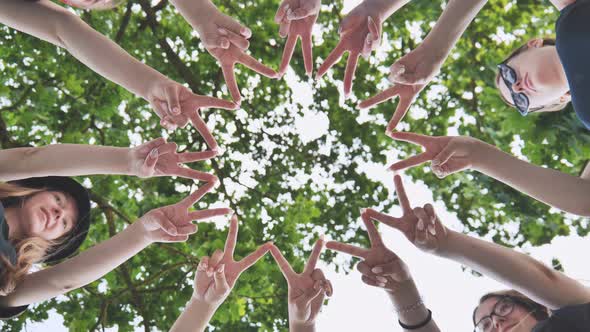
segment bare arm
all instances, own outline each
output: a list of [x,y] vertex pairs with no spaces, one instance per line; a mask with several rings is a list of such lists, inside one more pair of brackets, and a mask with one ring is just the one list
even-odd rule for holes
[[484,241],[467,235],[449,230],[448,237],[440,251],[440,255],[471,267],[479,272],[521,292],[535,301],[553,309],[557,309],[565,306],[585,303],[590,301],[590,290],[575,280],[558,271],[551,269],[535,259],[527,255],[491,242]]
[[130,164],[130,149],[126,148],[99,146],[68,144],[58,144],[41,147],[21,148],[0,150],[0,181],[8,181],[32,177],[53,176],[74,176],[100,174],[112,174],[131,175]]
[[0,307],[14,307],[44,301],[84,286],[100,278],[145,248],[149,243],[139,228],[139,223],[134,223],[123,231],[109,239],[89,249],[74,257],[54,266],[29,274],[17,287],[14,292],[5,297],[0,297]]
[[169,81],[165,76],[134,58],[115,43],[93,29],[78,17],[65,9],[47,0],[42,0],[34,2],[15,0],[0,0],[0,22],[18,30],[34,36],[68,50],[73,56],[93,70],[106,78],[124,87],[135,94],[146,99],[152,86],[158,82]]
[[547,168],[541,167],[519,159],[498,149],[491,145],[482,142],[476,153],[473,168],[506,184],[544,203],[570,213],[582,216],[590,216],[590,202],[587,197],[590,193],[590,179],[585,178],[590,171],[587,167],[581,177],[571,175]]

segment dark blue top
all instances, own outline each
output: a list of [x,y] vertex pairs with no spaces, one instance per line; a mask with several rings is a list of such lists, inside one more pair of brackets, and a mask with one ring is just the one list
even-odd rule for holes
[[568,306],[559,309],[553,312],[550,318],[537,324],[531,332],[586,332],[590,331],[590,303]]
[[578,0],[574,3],[569,5],[563,9],[556,23],[556,47],[568,81],[574,109],[580,121],[584,124],[586,128],[590,129],[590,0]]

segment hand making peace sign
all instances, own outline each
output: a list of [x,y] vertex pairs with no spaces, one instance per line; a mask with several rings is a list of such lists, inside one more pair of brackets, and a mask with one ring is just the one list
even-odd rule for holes
[[217,155],[216,151],[189,152],[179,153],[176,152],[177,147],[176,143],[172,142],[167,143],[165,138],[158,138],[130,149],[130,165],[131,173],[139,177],[175,176],[209,182],[214,182],[218,180],[215,175],[199,171],[183,166],[182,164],[210,159]]
[[272,243],[267,243],[262,245],[256,250],[241,260],[237,261],[234,260],[234,251],[237,243],[238,225],[238,221],[237,216],[233,215],[231,219],[225,246],[224,251],[217,249],[210,258],[206,256],[202,257],[197,269],[194,284],[193,298],[199,301],[218,306],[225,300],[234,286],[241,273],[250,267],[266,254],[271,247]]
[[305,69],[307,74],[311,75],[313,68],[312,35],[313,26],[317,19],[321,5],[320,0],[283,0],[275,16],[275,22],[280,24],[279,35],[283,38],[288,36],[285,46],[279,70],[279,75],[283,76],[286,71],[294,51],[298,38],[301,38],[301,44]]
[[316,241],[309,258],[302,273],[296,273],[277,247],[273,245],[270,250],[272,255],[276,261],[286,280],[288,285],[288,305],[289,317],[291,329],[295,326],[302,325],[306,326],[313,325],[323,303],[325,295],[331,296],[333,292],[332,283],[326,279],[322,271],[316,267],[317,262],[323,249],[324,241],[322,237]]
[[193,211],[187,210],[198,201],[215,186],[216,182],[209,182],[192,193],[178,203],[158,208],[150,211],[143,216],[138,221],[142,226],[146,239],[152,242],[183,242],[187,240],[189,235],[197,232],[197,226],[191,221],[201,220],[234,212],[228,208],[221,208]]

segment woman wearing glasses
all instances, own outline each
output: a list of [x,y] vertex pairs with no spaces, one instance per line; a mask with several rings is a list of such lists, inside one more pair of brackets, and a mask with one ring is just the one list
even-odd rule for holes
[[[590,15],[590,0],[551,0],[552,4],[561,12],[556,24],[556,39],[542,38],[532,39],[516,50],[498,66],[498,73],[495,82],[504,101],[517,109],[523,115],[533,112],[557,111],[563,109],[571,100],[580,121],[590,130],[590,95],[586,92],[590,87],[590,67],[586,61],[590,56],[590,25],[586,23]],[[369,107],[399,95],[401,104],[388,127],[388,131],[392,131],[405,114],[412,100],[436,75],[455,44],[470,23],[484,6],[487,0],[471,0],[465,1],[451,0],[431,31],[418,47],[394,63],[390,69],[390,81],[396,85],[361,103],[360,107]]]
[[[446,228],[441,221],[430,204],[412,209],[400,177],[395,175],[394,180],[398,197],[403,213],[402,217],[394,217],[369,209],[362,211],[363,221],[375,220],[401,231],[410,242],[425,252],[449,259],[471,268],[506,285],[514,290],[494,292],[484,295],[480,300],[471,317],[475,332],[590,332],[590,289],[561,272],[552,269],[527,255],[491,242],[484,241]],[[362,280],[367,284],[385,289],[394,304],[404,302],[403,306],[396,305],[401,324],[405,331],[435,332],[441,330],[432,322],[437,313],[427,309],[405,264],[397,256],[391,255],[385,262],[372,263],[368,258],[359,264],[358,269],[363,275]],[[326,244],[327,248],[363,257],[364,252],[370,253],[371,250],[331,241]],[[411,315],[414,320],[409,323],[406,318]],[[372,243],[379,236],[371,235]]]

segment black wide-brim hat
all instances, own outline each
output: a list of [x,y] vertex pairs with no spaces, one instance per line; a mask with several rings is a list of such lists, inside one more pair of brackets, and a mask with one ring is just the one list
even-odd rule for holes
[[86,238],[89,229],[90,221],[90,199],[89,194],[85,188],[75,180],[68,177],[52,176],[47,177],[36,177],[13,181],[8,182],[24,187],[34,189],[41,189],[53,191],[59,191],[67,193],[74,199],[78,212],[78,219],[73,230],[68,235],[66,239],[60,244],[49,249],[48,253],[43,261],[45,263],[54,263],[71,256],[75,254]]

